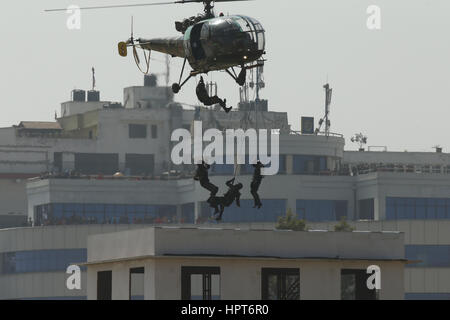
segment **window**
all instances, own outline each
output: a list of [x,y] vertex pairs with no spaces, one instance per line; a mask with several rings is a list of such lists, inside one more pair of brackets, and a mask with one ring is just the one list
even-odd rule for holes
[[364,220],[374,220],[374,198],[370,199],[359,200],[359,219]]
[[420,262],[412,264],[407,264],[406,267],[411,268],[417,267],[422,268],[424,267],[429,268],[450,268],[450,245],[405,245],[405,255],[406,259]]
[[152,139],[157,139],[158,137],[158,129],[157,125],[152,125],[151,128],[151,133]]
[[220,267],[182,267],[181,271],[182,277],[182,286],[181,291],[182,300],[220,300]]
[[97,224],[141,224],[164,223],[175,223],[177,210],[175,205],[144,205],[96,204],[57,203],[35,206],[35,225],[39,226],[50,225],[74,225]]
[[184,204],[181,206],[182,216],[180,223],[194,224],[195,222],[195,204],[193,203],[186,203],[188,204]]
[[348,204],[346,200],[297,200],[296,202],[297,212],[298,218],[313,222],[330,221],[339,221],[343,217],[348,217],[347,213],[348,209]]
[[356,269],[341,269],[341,300],[377,300],[377,290],[369,290],[367,286],[367,280],[370,275],[367,274],[366,270]]
[[410,198],[390,197],[386,197],[386,220],[417,219],[450,219],[450,198]]
[[405,300],[450,300],[450,293],[405,293]]
[[154,155],[150,154],[125,154],[125,160],[126,174],[134,176],[148,176],[153,174],[154,170]]
[[[65,271],[70,264],[86,262],[87,258],[87,249],[53,249],[51,250],[41,250],[23,251],[0,253],[0,274],[34,273],[39,272],[46,272]],[[81,271],[85,271],[85,267],[81,267]]]
[[119,158],[118,154],[84,153],[75,153],[75,170],[80,173],[85,174],[107,174],[111,175],[117,172],[119,167]]
[[[254,171],[254,168],[252,164],[248,164],[250,163],[249,157],[247,154],[245,157],[245,164],[241,165],[240,168],[240,174],[243,175],[253,175]],[[286,155],[279,155],[279,167],[278,174],[286,174]],[[270,163],[265,166],[270,167]]]
[[129,124],[129,138],[132,139],[145,139],[147,136],[147,127],[146,125],[134,124]]
[[327,164],[326,157],[317,156],[299,155],[293,155],[293,174],[318,174],[322,171],[327,171]]
[[137,268],[130,268],[129,283],[129,299],[132,300],[144,300],[144,267],[141,267]]
[[54,158],[53,165],[55,169],[57,172],[61,172],[63,168],[63,156],[62,152],[55,152],[54,154]]
[[[246,199],[240,201],[241,206],[239,208],[235,202],[225,210],[223,217],[223,222],[230,223],[253,222],[277,222],[278,217],[286,215],[286,200],[282,199],[262,199],[263,207],[258,210],[253,209],[255,201]],[[212,216],[214,209],[210,208],[208,204],[204,203],[206,215]]]
[[97,300],[112,300],[112,271],[101,271],[97,273]]
[[233,175],[235,170],[234,166],[234,162],[233,164],[226,164],[226,157],[224,154],[222,164],[219,164],[215,163],[211,165],[210,173],[216,175]]
[[299,269],[285,269],[263,268],[262,271],[262,300],[300,300],[300,273]]

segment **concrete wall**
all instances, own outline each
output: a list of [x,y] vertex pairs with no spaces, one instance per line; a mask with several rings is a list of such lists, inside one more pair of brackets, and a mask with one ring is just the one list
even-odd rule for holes
[[[447,198],[450,194],[450,179],[444,175],[404,173],[383,173],[379,172],[358,176],[323,176],[301,175],[281,175],[266,177],[261,185],[259,192],[262,199],[283,199],[287,201],[286,207],[296,212],[296,200],[300,199],[309,200],[346,200],[348,205],[348,212],[347,219],[352,220],[358,218],[357,205],[359,200],[374,198],[375,214],[376,221],[385,219],[385,197],[426,197]],[[163,181],[157,180],[134,181],[130,180],[92,180],[52,179],[29,182],[27,187],[29,207],[28,213],[31,217],[35,206],[51,202],[70,203],[100,203],[123,204],[170,204],[174,205],[205,201],[209,196],[208,192],[192,179]],[[237,176],[238,181],[244,184],[241,199],[252,199],[249,188],[251,181],[251,175]],[[209,180],[220,188],[219,194],[225,193],[227,189],[225,183],[231,177],[225,176],[212,176]]]
[[342,259],[404,259],[403,234],[398,233],[332,232],[298,232],[290,231],[254,230],[207,228],[162,228],[146,228],[121,232],[113,234],[91,236],[88,241],[88,262],[95,262],[153,255],[157,256],[174,255],[182,256],[199,255],[236,256],[257,257],[302,258],[319,258],[338,257]]
[[450,165],[450,153],[417,152],[367,152],[349,151],[345,151],[343,161],[350,164],[369,163],[383,163],[413,165],[441,165],[445,166]]
[[[37,250],[66,249],[86,249],[88,235],[106,233],[136,228],[138,226],[128,225],[89,225],[87,226],[65,226],[22,228],[4,229],[0,231],[0,253],[11,252]],[[81,279],[81,290],[75,290],[71,291],[66,288],[66,281],[69,275],[62,271],[57,272],[41,272],[9,274],[0,274],[0,299],[27,299],[53,297],[86,297],[87,276],[86,272],[82,272]],[[82,261],[73,261],[74,264]]]
[[[405,235],[405,245],[450,245],[450,220],[399,220],[397,221],[384,221],[348,222],[358,230],[371,231],[390,230],[403,232]],[[450,267],[434,268],[415,267],[413,268],[405,268],[405,292],[410,293],[450,293]],[[335,223],[319,223],[315,224],[307,224],[312,228],[327,230],[333,230]]]
[[301,299],[340,299],[340,273],[342,268],[353,268],[364,269],[373,264],[380,266],[382,273],[382,284],[381,299],[404,299],[404,263],[399,260],[404,259],[403,234],[398,233],[318,232],[309,232],[213,229],[197,228],[148,228],[108,234],[90,236],[88,240],[88,299],[96,299],[97,272],[112,270],[112,299],[128,299],[129,289],[129,268],[145,266],[145,299],[181,299],[181,266],[219,266],[221,270],[221,299],[261,299],[261,268],[269,267],[286,268],[300,268],[301,288]]
[[16,179],[0,179],[0,214],[5,214],[14,213],[18,214],[27,215],[28,213],[28,204],[26,190],[26,180],[18,178]]
[[88,299],[93,300],[97,299],[97,272],[111,270],[113,274],[112,279],[112,300],[129,300],[129,268],[145,267],[144,283],[144,296],[146,300],[181,300],[181,266],[220,267],[220,292],[222,300],[261,300],[261,268],[300,268],[300,300],[341,300],[341,269],[367,269],[368,265],[376,264],[382,269],[380,299],[385,300],[393,299],[400,300],[404,299],[403,263],[395,262],[372,261],[368,262],[358,261],[304,261],[272,260],[237,258],[218,259],[198,258],[163,258],[161,259],[147,259],[136,261],[117,262],[109,264],[93,265],[88,267]]

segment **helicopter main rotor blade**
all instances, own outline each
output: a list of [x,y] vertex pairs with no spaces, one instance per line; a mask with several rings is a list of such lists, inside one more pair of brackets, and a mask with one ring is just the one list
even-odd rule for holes
[[178,0],[180,1],[176,1],[176,3],[195,3],[212,2],[228,2],[245,1],[256,1],[254,0],[213,0],[209,1],[201,0]]
[[[204,0],[180,0],[176,1],[169,2],[149,3],[135,4],[121,5],[117,5],[99,6],[85,7],[81,7],[78,9],[82,10],[86,10],[109,9],[117,8],[138,7],[148,6],[167,5],[173,4],[196,3],[202,3],[206,1]],[[67,11],[67,8],[60,8],[58,9],[47,9],[43,11],[45,12],[54,12]],[[211,2],[225,2],[246,1],[255,1],[253,0],[211,0]]]
[[[174,4],[178,2],[169,2],[149,3],[136,4],[120,5],[99,6],[87,7],[81,7],[78,9],[83,10],[88,10],[105,9],[120,8],[133,7],[152,6],[161,5],[165,5]],[[59,9],[47,9],[43,11],[46,12],[52,12],[63,11],[67,11],[67,8],[61,9],[63,8]]]

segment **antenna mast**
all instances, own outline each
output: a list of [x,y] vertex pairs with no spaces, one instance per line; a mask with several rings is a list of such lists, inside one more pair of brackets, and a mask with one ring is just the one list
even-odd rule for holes
[[319,122],[319,127],[315,129],[315,134],[317,135],[319,134],[323,124],[325,121],[325,135],[328,137],[330,133],[330,129],[331,123],[329,119],[330,108],[332,96],[332,92],[333,90],[334,89],[330,88],[329,82],[322,87],[325,89],[325,114],[324,118],[321,118]]
[[328,137],[330,133],[330,128],[331,124],[329,118],[330,108],[332,96],[332,88],[330,88],[330,86],[328,83],[324,85],[325,93],[325,135]]
[[93,66],[92,69],[92,91],[94,91],[96,86],[95,72],[95,68]]

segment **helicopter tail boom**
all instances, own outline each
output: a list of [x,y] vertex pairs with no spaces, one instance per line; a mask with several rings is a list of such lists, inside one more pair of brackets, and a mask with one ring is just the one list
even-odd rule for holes
[[171,55],[171,56],[185,58],[186,56],[184,48],[184,40],[182,36],[180,37],[157,38],[155,39],[141,39],[141,38],[137,40],[138,44],[137,45],[142,48],[146,50],[151,50]]

